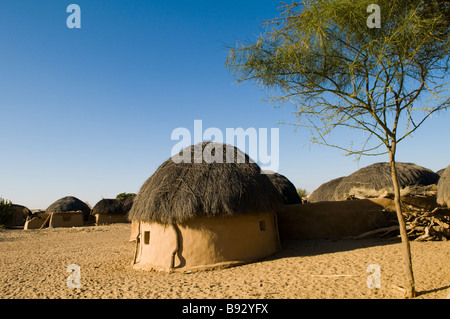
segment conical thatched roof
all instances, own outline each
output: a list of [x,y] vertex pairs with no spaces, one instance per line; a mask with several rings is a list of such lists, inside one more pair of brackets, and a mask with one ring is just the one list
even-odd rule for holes
[[334,179],[323,184],[318,188],[311,193],[308,199],[310,202],[329,201],[333,201],[335,200],[334,196],[337,185],[346,177],[340,177],[335,179]]
[[450,208],[450,164],[443,172],[441,176],[440,177],[437,187],[437,202],[439,205],[446,206]]
[[[209,142],[205,142],[188,147],[162,164],[150,178],[144,183],[135,199],[129,214],[129,219],[139,221],[154,221],[162,223],[180,223],[199,216],[230,216],[244,214],[274,212],[283,205],[281,197],[275,187],[266,175],[261,173],[260,167],[238,149],[230,145]],[[179,163],[182,153],[186,155],[183,162]]]
[[294,185],[288,178],[281,174],[270,171],[263,172],[267,175],[281,195],[283,199],[285,205],[297,204],[301,204],[302,200],[297,191]]
[[[375,163],[359,170],[341,180],[340,182],[336,187],[334,196],[335,200],[346,200],[353,189],[379,191],[384,190],[392,190],[393,188],[390,164],[388,163]],[[404,188],[408,186],[425,186],[438,183],[439,175],[428,169],[414,164],[408,163],[396,162],[397,174],[400,188]]]
[[92,212],[93,215],[97,214],[114,215],[123,215],[128,214],[132,206],[133,202],[134,196],[129,197],[110,199],[102,199],[93,207]]
[[77,198],[72,196],[66,196],[56,201],[52,204],[46,209],[46,213],[51,213],[55,212],[57,213],[73,211],[81,211],[83,214],[85,220],[87,220],[91,211],[90,207],[85,203]]

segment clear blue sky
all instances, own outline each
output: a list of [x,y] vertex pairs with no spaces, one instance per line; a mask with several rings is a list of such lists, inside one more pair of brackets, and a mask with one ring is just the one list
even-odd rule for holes
[[[0,196],[33,209],[43,209],[61,197],[71,195],[95,205],[101,198],[113,198],[120,192],[138,192],[143,183],[169,155],[176,141],[171,141],[171,132],[179,126],[193,130],[194,120],[202,120],[204,129],[209,127],[226,128],[280,128],[280,173],[285,175],[298,187],[306,188],[310,192],[328,180],[345,175],[374,162],[387,161],[386,157],[364,158],[359,162],[337,150],[317,145],[308,145],[309,132],[300,130],[295,133],[293,127],[276,125],[281,121],[295,121],[288,108],[278,109],[263,100],[265,93],[253,84],[237,84],[224,65],[229,45],[233,46],[237,40],[252,39],[260,33],[262,21],[278,16],[279,2],[255,0],[173,1],[39,0],[1,0],[0,8]],[[414,137],[400,143],[397,160],[417,163],[435,171],[450,165],[450,134],[448,113],[442,113],[429,120]],[[67,7],[71,2],[81,6],[81,29],[70,29],[66,27]],[[352,133],[343,135],[343,139],[356,136]]]

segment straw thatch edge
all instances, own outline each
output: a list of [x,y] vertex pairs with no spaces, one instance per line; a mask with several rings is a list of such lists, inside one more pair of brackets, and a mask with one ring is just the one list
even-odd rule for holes
[[[199,216],[213,217],[218,216],[231,216],[247,214],[275,212],[284,205],[281,196],[269,178],[261,172],[260,167],[245,154],[236,147],[227,144],[204,142],[186,148],[177,155],[165,161],[143,185],[140,190],[128,215],[128,219],[132,221],[153,221],[165,224],[181,223]],[[195,154],[195,149],[200,147],[204,151],[210,152],[211,158],[223,150],[224,163],[199,158]],[[176,156],[180,157],[186,150],[191,152],[190,161],[184,162],[175,161]],[[234,162],[230,163],[227,151],[233,149]]]
[[442,206],[446,206],[450,208],[450,164],[442,173],[439,180],[437,188],[437,203]]

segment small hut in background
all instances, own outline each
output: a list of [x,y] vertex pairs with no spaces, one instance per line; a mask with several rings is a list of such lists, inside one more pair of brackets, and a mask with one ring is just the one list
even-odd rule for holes
[[335,199],[334,195],[337,185],[346,177],[339,177],[323,184],[318,188],[312,192],[308,198],[308,201],[311,202],[330,201],[334,201]]
[[66,227],[83,226],[85,222],[88,222],[90,217],[91,209],[88,205],[79,199],[75,197],[71,196],[66,196],[56,201],[47,208],[45,212],[50,217],[49,226],[56,227]]
[[57,213],[74,212],[78,211],[82,212],[84,221],[87,221],[91,212],[91,208],[85,203],[79,199],[75,197],[71,196],[66,196],[56,201],[49,206],[45,211],[47,214],[52,213]]
[[288,178],[281,174],[270,171],[264,171],[272,182],[281,195],[283,199],[284,205],[302,204],[302,199],[299,195],[294,185]]
[[92,213],[95,217],[97,225],[113,223],[125,223],[129,222],[127,215],[131,208],[133,203],[134,196],[124,197],[112,199],[103,199],[98,202],[92,209]]
[[27,218],[32,215],[32,212],[26,207],[21,205],[15,204],[11,204],[12,215],[11,216],[4,226],[8,228],[10,228],[23,227]]
[[[390,163],[376,163],[365,167],[344,178],[336,187],[335,196],[336,200],[346,200],[353,196],[358,197],[375,197],[384,193],[393,193],[393,186]],[[396,162],[396,166],[399,185],[401,189],[408,187],[426,186],[436,184],[439,179],[439,175],[429,169],[410,163]]]
[[437,187],[437,203],[442,206],[446,206],[450,209],[450,164],[442,173],[439,180]]
[[204,142],[186,148],[178,154],[164,162],[142,186],[129,213],[129,219],[138,223],[138,236],[136,242],[136,252],[133,264],[135,269],[151,269],[163,271],[181,271],[220,268],[256,261],[278,252],[280,248],[276,214],[284,205],[279,193],[268,177],[261,173],[261,168],[245,154],[231,145],[208,142]]
[[[324,184],[311,194],[309,201],[320,201],[329,200],[338,201],[356,198],[367,198],[382,197],[393,193],[393,187],[390,164],[388,163],[375,163],[359,170],[346,177],[336,179]],[[419,187],[424,187],[438,183],[439,175],[428,169],[414,164],[398,162],[396,164],[399,185],[401,189],[405,189],[409,187],[414,188],[414,192],[417,193]],[[423,191],[428,191],[425,187]]]

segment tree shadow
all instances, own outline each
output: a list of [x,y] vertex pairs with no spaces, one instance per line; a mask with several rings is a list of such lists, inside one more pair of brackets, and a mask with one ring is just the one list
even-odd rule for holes
[[[417,291],[416,293],[416,297],[421,297],[419,296],[425,295],[431,293],[433,293],[445,290],[450,289],[450,285],[446,285],[448,286],[445,286],[438,288],[422,291]],[[450,292],[449,295],[450,297]]]
[[16,237],[13,237],[7,235],[19,233],[22,231],[23,231],[23,226],[22,228],[16,227],[10,228],[12,227],[7,227],[9,228],[1,228],[0,231],[0,242],[8,242],[17,241],[20,239]]

